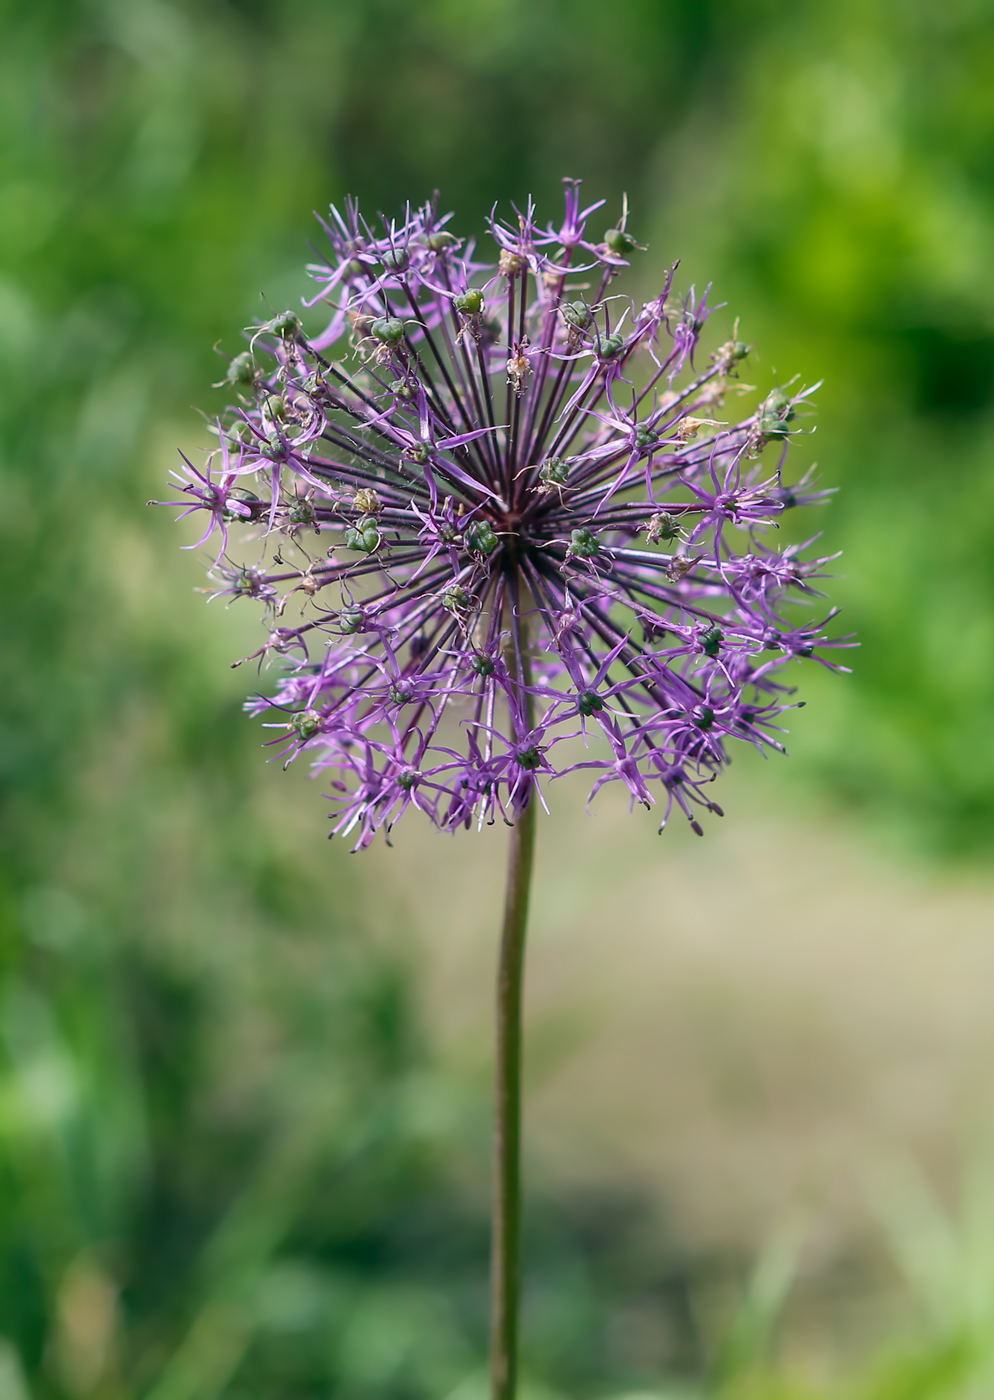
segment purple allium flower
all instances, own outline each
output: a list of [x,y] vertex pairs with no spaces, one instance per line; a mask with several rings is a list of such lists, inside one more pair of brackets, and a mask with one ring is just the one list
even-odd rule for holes
[[[290,310],[257,327],[226,375],[239,400],[216,426],[221,446],[202,473],[187,463],[180,490],[208,520],[199,544],[217,538],[213,596],[254,597],[265,607],[269,637],[256,656],[279,659],[286,671],[274,695],[249,702],[277,732],[277,752],[288,761],[306,749],[331,786],[334,833],[351,834],[358,849],[414,806],[445,829],[516,817],[548,780],[577,769],[590,769],[594,792],[615,781],[643,805],[662,804],[662,828],[676,803],[700,835],[695,808],[721,811],[706,793],[733,739],[780,750],[778,718],[792,704],[781,674],[790,662],[846,643],[825,637],[826,617],[786,616],[790,603],[809,606],[825,559],[802,559],[803,546],[768,542],[783,512],[829,494],[783,480],[788,446],[810,392],[777,388],[736,424],[720,418],[726,397],[751,392],[737,377],[749,348],[735,337],[695,364],[709,297],[672,297],[674,265],[658,298],[641,306],[609,289],[637,245],[622,221],[599,241],[588,237],[577,182],[569,180],[563,223],[541,227],[530,204],[510,226],[490,218],[497,264],[479,262],[474,243],[452,234],[433,203],[372,228],[351,201],[323,222],[333,257],[309,269],[333,315],[324,333],[308,339]],[[232,560],[230,531],[243,529],[248,563]]]

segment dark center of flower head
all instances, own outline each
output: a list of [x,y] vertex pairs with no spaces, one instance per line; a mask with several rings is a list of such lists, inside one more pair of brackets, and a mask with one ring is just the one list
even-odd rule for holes
[[337,808],[334,830],[354,832],[360,846],[413,800],[443,828],[520,813],[543,774],[563,772],[579,760],[561,740],[581,733],[604,747],[579,759],[603,783],[622,782],[639,802],[676,803],[691,821],[695,804],[715,810],[700,788],[723,765],[729,736],[778,747],[776,720],[785,707],[778,671],[827,642],[822,621],[786,615],[791,592],[807,598],[820,563],[770,546],[768,532],[784,509],[820,498],[802,482],[787,486],[777,465],[762,465],[767,444],[781,454],[800,431],[804,395],[775,387],[732,424],[720,412],[749,348],[734,332],[706,359],[698,345],[710,314],[707,298],[676,297],[669,272],[656,299],[640,305],[616,292],[611,283],[640,246],[623,219],[600,238],[588,234],[576,182],[568,182],[563,222],[542,226],[530,206],[508,225],[492,221],[496,265],[482,269],[433,203],[373,229],[351,203],[323,221],[333,256],[315,269],[316,302],[333,306],[331,322],[316,336],[289,310],[249,332],[249,348],[232,359],[224,386],[237,397],[218,429],[221,447],[204,474],[188,464],[183,489],[220,539],[216,594],[258,599],[268,615],[263,655],[286,667],[275,696],[252,702],[253,710],[280,714],[277,730],[291,757],[304,746],[329,773]]

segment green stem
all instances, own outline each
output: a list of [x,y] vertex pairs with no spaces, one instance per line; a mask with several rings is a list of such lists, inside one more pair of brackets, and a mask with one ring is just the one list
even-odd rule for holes
[[497,1013],[494,1212],[493,1216],[491,1326],[492,1400],[514,1400],[517,1377],[517,1352],[520,1281],[521,1193],[520,1181],[522,1022],[522,1005],[525,934],[534,849],[537,804],[533,799],[519,816],[510,834],[509,859],[497,988]]

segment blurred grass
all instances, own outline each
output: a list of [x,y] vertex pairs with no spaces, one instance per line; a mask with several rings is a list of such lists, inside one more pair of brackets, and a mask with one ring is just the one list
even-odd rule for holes
[[[239,713],[245,681],[226,669],[247,623],[202,609],[198,561],[179,555],[168,513],[143,509],[166,475],[162,443],[196,438],[195,403],[211,408],[215,340],[232,349],[266,294],[278,306],[296,300],[313,209],[348,192],[389,211],[438,187],[466,225],[501,200],[534,194],[549,208],[566,173],[615,201],[628,189],[654,272],[680,253],[687,281],[712,279],[760,350],[758,384],[780,372],[826,378],[818,447],[827,480],[844,488],[821,521],[846,577],[832,588],[862,640],[852,680],[816,680],[784,779],[877,820],[927,854],[984,854],[994,828],[992,623],[994,283],[991,272],[994,31],[982,0],[848,3],[720,0],[477,0],[474,4],[273,0],[5,0],[0,6],[0,565],[4,589],[0,1033],[0,1390],[2,1395],[186,1398],[476,1394],[485,1335],[485,1098],[466,1100],[435,1072],[412,1006],[416,969],[362,926],[356,892],[362,871],[331,849],[259,758],[257,732]],[[655,1288],[679,1337],[673,1367],[698,1378],[706,1363],[690,1317],[694,1264],[677,1259],[635,1267],[615,1202],[535,1202],[531,1365],[536,1390],[589,1394],[659,1386],[612,1351],[607,1318],[619,1299]],[[963,1317],[930,1322],[916,1350],[858,1383],[854,1396],[983,1395],[991,1335]],[[720,1384],[733,1394],[807,1395],[757,1362],[755,1296]],[[406,894],[395,894],[390,917],[402,927]]]

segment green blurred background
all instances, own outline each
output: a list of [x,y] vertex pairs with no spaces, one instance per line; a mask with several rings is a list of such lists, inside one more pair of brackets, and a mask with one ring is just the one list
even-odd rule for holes
[[[932,863],[939,881],[972,881],[979,927],[991,912],[982,881],[994,823],[994,13],[981,0],[302,0],[4,0],[0,5],[0,566],[4,582],[0,764],[4,792],[0,964],[0,1396],[176,1400],[477,1396],[486,1341],[487,1073],[484,1053],[444,1056],[433,1028],[419,901],[486,925],[496,889],[486,881],[446,898],[448,841],[434,866],[353,859],[326,844],[317,789],[267,768],[240,702],[253,679],[226,664],[252,647],[253,620],[202,606],[200,559],[183,553],[168,511],[151,511],[179,443],[194,451],[204,439],[194,407],[217,410],[215,341],[237,350],[241,326],[301,296],[314,211],[350,192],[388,213],[439,188],[460,229],[480,227],[493,202],[534,196],[554,215],[564,174],[584,177],[590,196],[630,197],[646,290],[676,255],[684,285],[711,281],[758,351],[750,376],[820,378],[818,458],[839,495],[816,522],[845,557],[831,592],[862,641],[849,679],[811,675],[790,763],[738,780],[739,821],[761,809],[826,824],[825,870],[857,848]],[[786,1397],[823,1383],[757,1355],[791,1267],[776,1234],[739,1303],[700,1301],[737,1293],[753,1246],[659,1224],[660,1206],[621,1172],[585,1181],[534,1169],[525,1365],[535,1395],[685,1394],[701,1386]],[[889,1313],[824,1392],[904,1396],[988,1394],[992,1271],[984,1255],[982,1301],[942,1311],[914,1353],[888,1352]],[[660,849],[633,835],[631,879]],[[670,1338],[662,1350],[637,1342],[643,1316]],[[942,1279],[959,1267],[950,1235]]]

